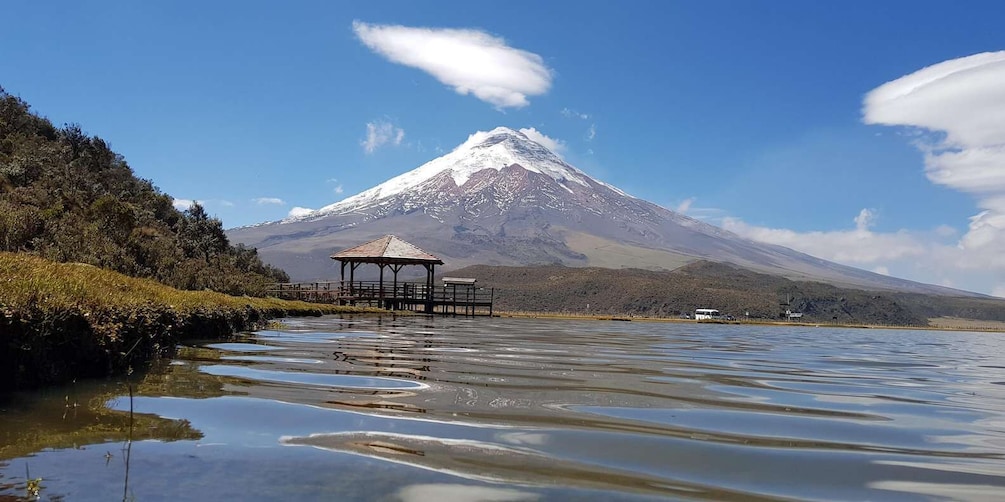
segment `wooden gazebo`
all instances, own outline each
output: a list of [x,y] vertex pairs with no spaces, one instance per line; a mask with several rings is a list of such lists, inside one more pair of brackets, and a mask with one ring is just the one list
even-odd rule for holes
[[341,280],[344,286],[346,279],[345,269],[349,267],[349,290],[352,290],[355,279],[355,269],[362,264],[376,264],[380,270],[378,293],[382,299],[384,295],[384,269],[389,267],[393,274],[393,284],[391,296],[395,297],[398,290],[398,273],[405,265],[422,265],[426,270],[426,285],[424,289],[426,298],[426,312],[432,312],[433,306],[433,282],[435,266],[444,264],[441,259],[393,235],[387,235],[381,238],[332,254],[331,258],[340,262]]

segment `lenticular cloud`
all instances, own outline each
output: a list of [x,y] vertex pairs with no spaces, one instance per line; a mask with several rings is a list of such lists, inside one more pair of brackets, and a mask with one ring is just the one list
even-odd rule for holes
[[469,29],[448,29],[416,28],[397,25],[376,25],[354,21],[353,29],[358,38],[369,48],[393,62],[420,69],[430,74],[462,95],[470,94],[499,108],[520,108],[530,103],[526,97],[546,93],[551,85],[552,73],[539,55],[526,51],[509,47],[504,40],[481,31]]
[[1005,51],[978,54],[938,63],[882,85],[866,95],[863,108],[864,122],[870,124],[909,126],[936,133],[917,143],[925,154],[926,175],[931,181],[975,196],[982,211],[971,219],[968,233],[959,241],[958,248],[972,252],[961,266],[989,268],[1005,270],[1001,250],[1005,248]]

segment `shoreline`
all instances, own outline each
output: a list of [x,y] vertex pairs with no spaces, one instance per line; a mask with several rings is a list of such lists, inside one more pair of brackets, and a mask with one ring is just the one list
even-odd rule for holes
[[497,311],[492,316],[497,317],[551,319],[562,320],[630,321],[660,323],[707,324],[720,324],[787,327],[816,327],[862,329],[888,329],[963,332],[998,333],[1005,333],[1005,323],[995,327],[996,322],[965,319],[960,319],[961,322],[981,323],[986,322],[987,326],[911,326],[895,325],[818,323],[801,321],[797,322],[761,319],[755,320],[738,319],[731,321],[701,321],[689,319],[627,315],[599,315],[564,313],[538,312],[521,312]]
[[54,262],[23,253],[0,253],[0,344],[0,398],[7,393],[69,382],[78,379],[128,374],[146,367],[155,359],[172,354],[180,341],[196,338],[226,338],[237,332],[264,327],[268,320],[283,317],[378,312],[372,309],[280,300],[272,298],[236,297],[209,291],[181,291],[148,279],[139,279],[88,265]]
[[[191,339],[226,339],[239,332],[265,328],[270,320],[289,317],[314,317],[328,314],[373,313],[370,309],[294,303],[288,305],[258,306],[250,302],[240,307],[212,305],[189,312],[179,311],[168,305],[149,305],[134,309],[109,309],[99,313],[81,311],[76,309],[45,313],[3,312],[0,316],[0,331],[7,348],[0,356],[0,394],[68,383],[80,379],[114,376],[141,371],[157,359],[172,356],[180,342]],[[101,319],[98,324],[88,322],[91,317]]]

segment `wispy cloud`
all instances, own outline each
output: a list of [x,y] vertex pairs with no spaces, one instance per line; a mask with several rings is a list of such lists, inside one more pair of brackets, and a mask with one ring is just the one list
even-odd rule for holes
[[452,29],[408,27],[399,25],[381,25],[353,21],[353,32],[369,48],[393,62],[423,70],[462,95],[471,94],[499,109],[524,107],[529,104],[527,97],[544,94],[552,84],[552,72],[538,54],[510,47],[503,39],[475,29]]
[[344,190],[343,184],[339,182],[339,180],[335,178],[330,178],[326,180],[327,183],[334,184],[333,193],[337,195],[342,194]]
[[859,232],[866,232],[875,225],[876,215],[874,210],[867,208],[863,208],[853,220],[856,225],[856,230]]
[[205,208],[214,207],[218,208],[222,207],[226,208],[235,207],[234,203],[228,200],[220,199],[206,199],[202,200],[186,199],[182,199],[174,198],[172,204],[175,208],[182,211],[190,209],[192,205],[197,203],[201,205]]
[[[590,114],[571,109],[566,107],[561,110],[560,113],[565,118],[580,120],[585,121],[590,120],[591,116]],[[596,136],[596,123],[592,123],[587,130],[585,136],[586,141],[592,141]]]
[[406,134],[404,130],[387,121],[377,120],[366,124],[366,138],[360,142],[367,154],[371,154],[379,148],[385,145],[400,146]]
[[590,114],[579,112],[575,110],[568,108],[563,108],[560,112],[564,117],[569,118],[574,118],[583,120],[587,120],[590,118]]
[[518,131],[530,139],[546,147],[557,155],[562,156],[567,147],[564,141],[552,138],[551,138],[532,127],[530,128],[522,128]]
[[302,207],[297,206],[290,209],[288,216],[291,217],[297,217],[304,216],[314,211],[313,209]]
[[694,196],[684,200],[677,205],[676,212],[686,214],[691,207],[695,200]]
[[1005,286],[1005,197],[1005,51],[978,54],[942,62],[889,82],[866,94],[863,106],[863,121],[868,124],[911,127],[914,144],[924,153],[926,174],[930,181],[971,195],[976,199],[980,211],[969,219],[968,231],[957,242],[958,249],[967,255],[959,266],[985,270],[996,277],[998,282]]
[[261,197],[257,198],[251,200],[258,205],[283,205],[286,203],[282,199],[273,197]]
[[189,209],[197,201],[189,199],[182,199],[174,198],[172,204],[175,209],[182,211]]

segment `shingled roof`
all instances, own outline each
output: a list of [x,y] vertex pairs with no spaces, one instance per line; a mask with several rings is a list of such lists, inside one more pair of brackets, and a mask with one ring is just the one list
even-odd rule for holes
[[424,251],[416,246],[393,235],[387,235],[378,239],[332,254],[331,258],[335,260],[369,263],[400,264],[443,264],[442,260],[435,256]]

